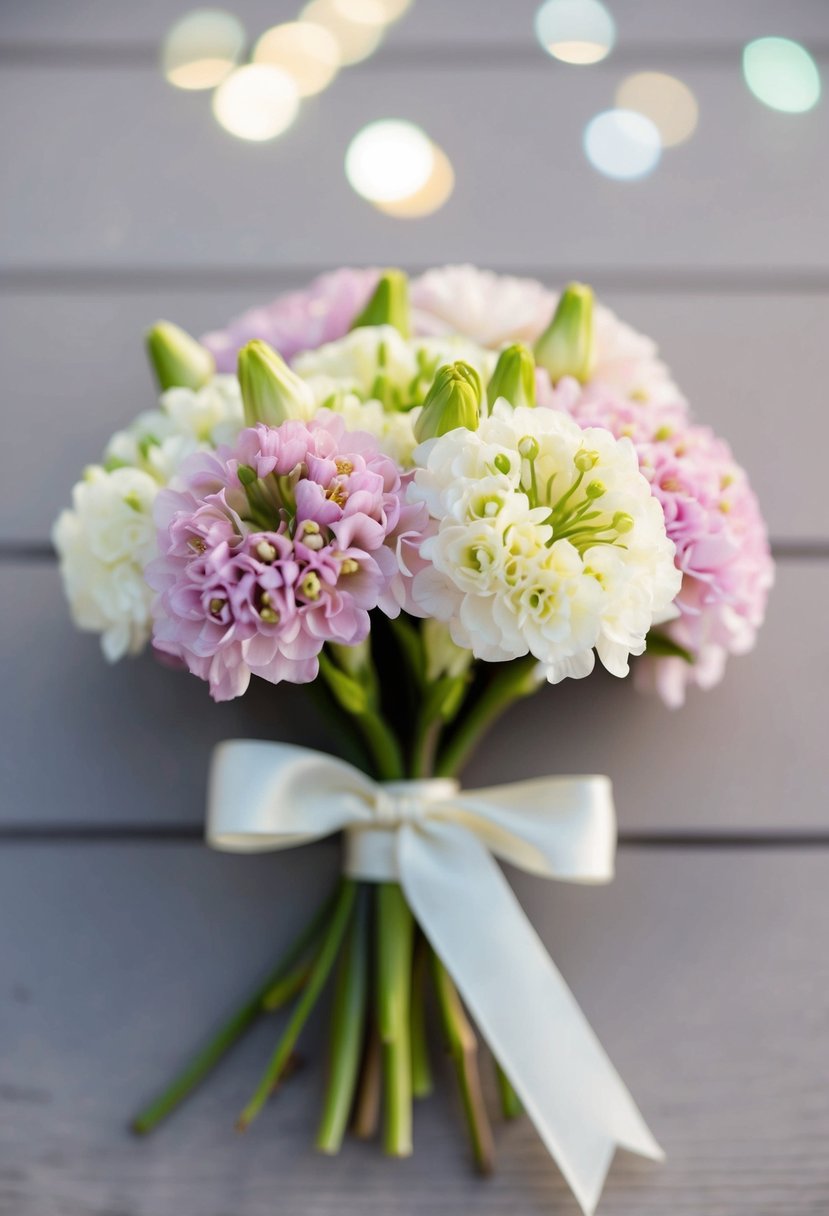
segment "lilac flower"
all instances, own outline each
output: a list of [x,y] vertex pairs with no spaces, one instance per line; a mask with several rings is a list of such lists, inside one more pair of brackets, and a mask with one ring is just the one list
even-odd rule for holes
[[230,322],[225,328],[204,335],[201,341],[214,355],[218,372],[235,372],[237,355],[240,348],[252,339],[263,339],[276,349],[286,360],[291,360],[295,354],[337,339],[347,333],[352,322],[362,309],[373,291],[378,275],[377,270],[343,268],[316,278],[306,289],[285,294],[266,305],[249,310]]
[[408,578],[402,564],[402,551],[420,533],[426,510],[404,503],[406,483],[393,461],[379,452],[374,438],[364,433],[346,431],[342,418],[323,410],[309,423],[290,420],[275,429],[262,425],[241,432],[234,446],[195,455],[181,468],[181,490],[165,489],[158,494],[155,513],[161,557],[147,568],[147,580],[157,593],[154,605],[154,646],[162,654],[183,660],[191,671],[209,682],[213,699],[226,700],[243,694],[253,673],[271,681],[307,682],[317,677],[318,655],[326,641],[353,646],[368,637],[370,611],[377,607],[395,616],[406,601]]
[[690,664],[680,657],[644,658],[635,669],[638,685],[657,691],[668,706],[682,705],[689,683],[708,689],[721,679],[728,655],[745,653],[754,646],[774,576],[766,526],[745,471],[737,464],[727,443],[707,428],[691,422],[682,402],[675,405],[625,400],[600,390],[585,392],[581,385],[565,379],[545,395],[544,404],[569,411],[582,426],[603,426],[618,436],[628,436],[636,446],[640,467],[662,507],[668,536],[676,546],[676,563],[684,577],[675,604],[678,615],[658,630],[695,660]]

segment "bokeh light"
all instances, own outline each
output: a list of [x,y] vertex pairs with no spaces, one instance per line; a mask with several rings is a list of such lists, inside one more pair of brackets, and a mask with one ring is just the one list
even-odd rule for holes
[[318,93],[328,86],[334,78],[340,66],[340,53],[338,43],[330,31],[319,25],[305,21],[285,23],[271,28],[262,35],[256,44],[252,57],[254,62],[268,64],[282,70],[292,77],[300,96],[305,97]]
[[746,82],[753,95],[770,108],[789,113],[801,113],[812,109],[820,98],[821,84],[818,68],[810,53],[799,43],[781,37],[764,37],[749,43],[743,50],[743,70]]
[[289,127],[297,115],[299,104],[297,88],[292,78],[278,68],[264,64],[250,64],[234,71],[219,86],[213,96],[213,113],[220,125],[230,133],[245,140],[263,141],[275,138]]
[[618,88],[615,100],[618,108],[636,111],[650,119],[657,126],[663,147],[677,146],[689,138],[696,128],[698,119],[698,107],[696,99],[690,88],[679,79],[665,73],[648,71],[634,74],[625,79]]
[[643,177],[654,169],[660,159],[661,143],[658,129],[650,118],[633,110],[611,109],[595,116],[587,125],[584,135],[584,147],[586,155],[593,167],[606,176],[622,180],[632,180]]
[[433,167],[430,176],[420,189],[405,197],[394,201],[374,202],[377,209],[396,218],[421,218],[432,214],[441,208],[450,198],[454,188],[455,180],[454,172],[449,158],[441,148],[433,143]]
[[615,23],[608,9],[598,0],[546,0],[535,13],[535,33],[542,47],[554,58],[571,64],[586,65],[598,62],[606,57],[615,42]]
[[[341,62],[346,65],[356,63],[366,58],[376,50],[385,32],[383,20],[371,22],[349,14],[351,8],[342,0],[311,0],[300,13],[300,20],[321,26],[328,31],[337,43]],[[354,8],[353,12],[362,11],[364,16],[367,10]]]
[[245,31],[239,20],[230,13],[220,10],[203,9],[190,12],[173,25],[165,37],[161,52],[162,69],[168,82],[181,89],[194,90],[214,88],[232,71],[240,59],[245,43]]
[[425,187],[434,171],[435,150],[431,140],[420,128],[409,122],[400,120],[380,120],[368,124],[353,138],[346,153],[345,170],[348,181],[356,192],[373,203],[394,203],[412,196]]

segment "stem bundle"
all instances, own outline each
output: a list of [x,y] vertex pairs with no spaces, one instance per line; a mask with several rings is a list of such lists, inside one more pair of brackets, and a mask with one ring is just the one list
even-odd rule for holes
[[[384,1149],[388,1155],[407,1156],[413,1149],[413,1101],[432,1092],[426,1018],[426,987],[430,976],[447,1049],[453,1066],[476,1167],[484,1175],[494,1168],[494,1144],[480,1079],[477,1037],[449,974],[419,931],[398,883],[369,884],[344,878],[276,968],[163,1093],[131,1125],[137,1134],[148,1134],[192,1092],[259,1017],[295,1004],[258,1084],[236,1125],[241,1130],[247,1128],[291,1069],[297,1042],[333,971],[337,971],[331,1019],[329,1068],[316,1144],[322,1153],[338,1153],[350,1121],[355,1136],[374,1136],[382,1113]],[[348,710],[380,780],[453,775],[461,768],[486,729],[514,702],[536,686],[532,662],[520,660],[505,666],[459,715],[467,690],[466,677],[447,677],[431,686],[425,685],[419,635],[413,626],[400,624],[396,632],[405,660],[418,675],[419,705],[408,766],[396,734],[382,713],[376,672],[370,658],[359,679],[328,660],[321,667],[332,697]],[[503,1116],[512,1119],[522,1106],[503,1071],[495,1066]],[[460,719],[441,750],[441,735],[458,714]]]

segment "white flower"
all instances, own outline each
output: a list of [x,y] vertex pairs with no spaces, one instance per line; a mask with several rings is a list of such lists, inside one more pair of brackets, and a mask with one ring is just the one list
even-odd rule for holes
[[205,450],[233,440],[244,423],[241,395],[237,378],[230,375],[214,376],[202,389],[172,388],[161,394],[158,408],[139,414],[129,427],[114,434],[105,451],[105,461],[110,468],[123,465],[142,469],[164,486],[172,480],[184,459],[199,449]]
[[497,274],[468,265],[449,266],[430,270],[412,281],[410,291],[416,332],[429,335],[463,334],[486,347],[497,348],[510,342],[521,341],[531,345],[546,327],[555,310],[556,296],[536,280]]
[[332,394],[343,391],[353,392],[363,399],[377,398],[380,388],[388,395],[387,408],[408,408],[422,400],[440,367],[458,360],[470,363],[486,383],[494,370],[496,356],[468,337],[455,335],[438,338],[405,339],[390,325],[356,328],[343,338],[297,356],[292,368],[309,383],[319,405]]
[[53,541],[58,552],[65,591],[75,624],[82,629],[102,633],[102,649],[107,659],[114,662],[127,653],[137,653],[149,639],[151,591],[144,579],[144,565],[156,555],[156,540],[151,508],[159,485],[148,473],[127,467],[108,471],[94,465],[73,489],[73,507],[62,512],[53,528]]
[[593,668],[593,648],[613,675],[627,675],[629,654],[641,654],[652,621],[668,611],[682,580],[674,565],[674,547],[666,535],[663,514],[639,468],[633,445],[600,428],[581,429],[571,418],[552,410],[512,407],[501,398],[476,432],[459,429],[423,444],[414,452],[418,465],[409,496],[426,504],[436,524],[435,531],[421,546],[421,557],[430,563],[414,577],[413,598],[423,614],[448,623],[453,641],[486,661],[503,661],[532,653],[544,667],[550,682],[587,675]]
[[348,430],[368,432],[375,437],[381,450],[403,469],[411,467],[415,448],[417,444],[414,434],[414,424],[420,412],[420,406],[408,411],[386,410],[383,403],[376,399],[362,400],[355,393],[344,393],[333,398],[330,403],[332,410],[343,416]]

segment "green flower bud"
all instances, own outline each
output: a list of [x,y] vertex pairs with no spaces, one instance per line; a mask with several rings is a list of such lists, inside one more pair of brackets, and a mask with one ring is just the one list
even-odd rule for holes
[[547,370],[553,383],[568,374],[583,382],[588,379],[592,371],[594,359],[593,293],[590,287],[573,282],[563,291],[551,322],[536,343],[534,349],[536,362]]
[[215,362],[211,353],[181,328],[169,322],[159,321],[150,328],[146,335],[146,347],[149,360],[160,391],[175,387],[183,387],[196,390],[203,386],[214,374]]
[[279,354],[263,341],[254,339],[240,350],[238,358],[238,376],[243,402],[245,421],[248,426],[264,423],[276,427],[289,418],[306,419],[313,411],[313,396],[307,384],[291,370]]
[[492,376],[487,387],[487,398],[490,408],[499,397],[504,397],[513,407],[524,406],[534,407],[536,403],[535,388],[535,363],[532,353],[524,344],[516,343],[504,349],[500,354]]
[[419,443],[461,427],[476,431],[478,425],[480,407],[483,393],[480,378],[474,368],[465,362],[459,361],[440,368],[425,399],[421,413],[415,425],[415,437]]
[[404,272],[398,269],[388,269],[381,274],[373,294],[363,310],[352,323],[351,329],[383,325],[391,325],[407,340],[411,334],[408,277]]

